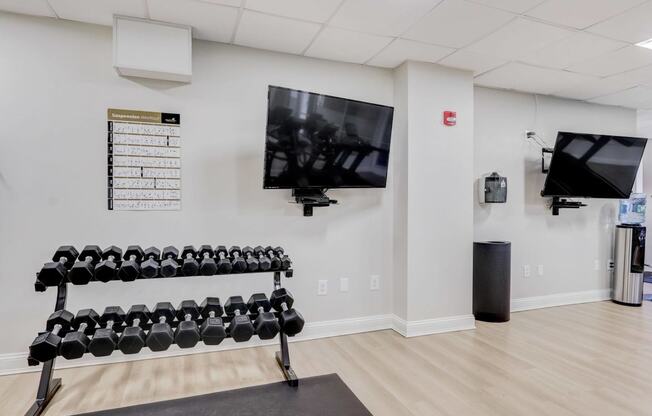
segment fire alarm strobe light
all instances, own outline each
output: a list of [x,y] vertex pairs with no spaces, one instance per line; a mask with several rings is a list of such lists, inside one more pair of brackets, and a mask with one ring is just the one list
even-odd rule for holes
[[444,111],[443,116],[443,121],[444,125],[449,126],[455,126],[457,118],[456,117],[456,112],[452,111]]

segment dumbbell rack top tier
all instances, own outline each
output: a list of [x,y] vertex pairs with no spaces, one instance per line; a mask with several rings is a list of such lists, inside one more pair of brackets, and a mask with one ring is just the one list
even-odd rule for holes
[[[43,364],[37,395],[34,403],[26,413],[26,416],[36,416],[42,414],[48,404],[61,385],[61,378],[52,379],[56,358]],[[278,364],[289,386],[298,387],[299,380],[291,366],[289,352],[287,336],[282,329],[279,334],[280,350],[276,352],[275,357]],[[281,288],[281,276],[283,275],[287,278],[293,277],[293,268],[282,269],[249,271],[240,273],[218,274],[212,276],[234,276],[257,275],[264,273],[273,273],[274,290]],[[54,311],[65,309],[67,300],[69,282],[66,277],[57,287],[57,294]],[[202,275],[184,276],[179,266],[177,276],[169,277],[158,276],[151,278],[140,276],[136,280],[170,279],[180,277],[190,278]],[[36,292],[45,292],[48,287],[38,280],[38,271],[35,286]],[[28,365],[39,365],[38,361],[28,357]],[[133,281],[123,281],[115,276],[112,280],[128,283]],[[88,283],[104,283],[93,279]],[[122,261],[115,261],[118,269]]]
[[[199,274],[185,276],[181,265],[179,265],[175,276],[167,277],[159,275],[152,277],[145,277],[140,274],[135,280],[167,279],[171,279],[183,277],[187,278],[202,277],[241,275],[257,275],[263,273],[267,273],[282,272],[286,278],[291,278],[293,275],[293,270],[290,266],[285,268],[281,267],[277,269],[261,270],[240,272],[220,273],[209,275],[203,275]],[[38,279],[39,272],[37,272],[35,283],[34,282],[35,291],[40,292],[46,291],[48,287],[57,287],[55,286],[47,286]],[[121,281],[125,283],[133,282],[133,280],[126,281],[120,279],[116,274],[108,281]],[[118,270],[124,261],[125,260],[115,260],[116,268]],[[93,278],[87,283],[107,283]],[[67,274],[64,279],[64,283],[74,284],[68,280]],[[68,272],[73,267],[66,267]],[[289,263],[292,264],[292,262],[288,256]]]

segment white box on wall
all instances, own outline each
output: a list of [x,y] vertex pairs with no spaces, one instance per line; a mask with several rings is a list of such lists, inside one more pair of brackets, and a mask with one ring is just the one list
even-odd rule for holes
[[113,66],[120,75],[184,82],[190,82],[192,75],[192,28],[188,26],[159,22],[143,19],[119,16],[114,16],[113,29]]

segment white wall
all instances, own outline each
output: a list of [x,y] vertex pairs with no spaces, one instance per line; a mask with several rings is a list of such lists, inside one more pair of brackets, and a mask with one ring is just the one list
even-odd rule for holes
[[[295,293],[296,305],[309,323],[346,318],[386,314],[391,311],[389,278],[392,270],[392,179],[387,189],[331,191],[341,205],[316,209],[314,218],[303,218],[300,206],[289,204],[290,191],[261,189],[268,83],[389,105],[393,104],[393,73],[388,70],[338,63],[198,41],[194,44],[193,81],[190,85],[120,78],[112,68],[111,29],[92,25],[0,14],[0,112],[3,118],[0,139],[0,307],[5,318],[2,333],[13,333],[0,344],[0,353],[23,353],[54,306],[55,291],[33,292],[34,274],[61,243],[115,245],[260,244],[282,244],[295,261],[295,278],[284,282]],[[107,107],[177,112],[182,116],[183,211],[177,212],[110,212],[106,210],[106,111]],[[68,309],[75,311],[85,306],[100,310],[110,304],[128,305],[168,300],[176,303],[185,298],[200,300],[207,295],[224,297],[271,290],[271,274],[263,275],[141,281],[131,284],[94,284],[71,288]],[[316,297],[318,279],[330,279],[329,296]],[[350,277],[350,293],[338,293],[338,277]],[[381,291],[369,291],[371,274],[381,275]]]
[[[516,299],[568,293],[598,291],[610,288],[610,276],[606,269],[606,263],[610,256],[617,211],[617,201],[593,199],[586,200],[589,206],[578,210],[566,209],[554,218],[540,194],[545,178],[540,166],[540,147],[524,139],[525,130],[534,130],[552,146],[559,130],[624,135],[636,135],[636,112],[628,109],[596,105],[550,97],[525,94],[477,87],[475,91],[475,122],[474,173],[476,177],[494,170],[508,177],[508,203],[482,206],[476,202],[474,210],[475,240],[508,240],[512,242],[512,298]],[[522,266],[526,264],[531,265],[532,277],[526,279],[522,277]],[[538,264],[544,265],[544,276],[537,276]],[[597,259],[601,270],[596,271],[594,266]]]

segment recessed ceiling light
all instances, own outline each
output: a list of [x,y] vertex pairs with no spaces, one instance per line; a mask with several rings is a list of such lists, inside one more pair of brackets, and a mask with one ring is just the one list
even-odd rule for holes
[[636,43],[636,46],[643,47],[643,48],[652,49],[652,39],[649,39],[638,43]]

